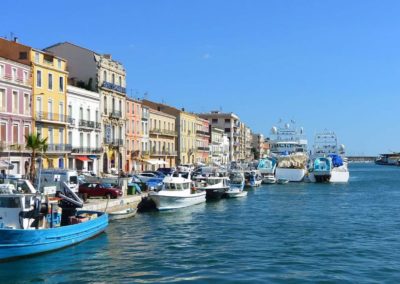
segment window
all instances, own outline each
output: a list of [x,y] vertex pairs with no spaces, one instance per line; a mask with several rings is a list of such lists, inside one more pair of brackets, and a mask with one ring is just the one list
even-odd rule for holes
[[12,100],[13,112],[19,112],[18,107],[18,91],[13,91],[12,94],[13,94],[12,96]]
[[59,121],[65,121],[64,116],[64,109],[63,102],[60,102],[59,105]]
[[48,103],[48,119],[51,120],[52,120],[53,116],[53,105],[51,100],[49,100]]
[[23,71],[23,83],[28,83],[28,72],[27,71]]
[[87,133],[87,147],[89,148],[91,146],[91,142],[90,133]]
[[24,137],[27,137],[30,133],[30,126],[29,125],[25,125],[24,128]]
[[59,91],[62,92],[64,91],[64,79],[61,75],[59,78]]
[[36,128],[36,132],[38,137],[41,137],[42,135],[42,128],[39,124]]
[[35,63],[39,63],[40,57],[39,53],[37,52],[35,52]]
[[0,111],[6,111],[6,100],[5,89],[0,89]]
[[122,103],[120,99],[119,102],[119,111],[122,112]]
[[24,114],[29,115],[30,113],[30,98],[28,93],[24,93]]
[[51,90],[53,89],[53,76],[50,72],[48,75],[48,89]]
[[80,133],[80,147],[83,147],[83,133]]
[[60,128],[59,131],[59,144],[63,144],[65,143],[64,138],[64,129]]
[[42,87],[42,74],[41,70],[37,70],[36,76],[37,74],[36,82],[36,86],[38,87]]
[[48,131],[48,140],[49,142],[47,143],[51,144],[54,144],[53,135],[53,128],[49,128]]
[[72,131],[69,131],[68,134],[68,144],[70,145],[74,144],[72,143],[73,139],[73,135]]
[[18,124],[14,124],[12,130],[13,128],[12,133],[12,141],[14,144],[18,144],[19,141],[18,136],[19,130],[19,126]]
[[4,77],[5,73],[5,66],[4,65],[0,65],[0,78]]
[[19,59],[23,59],[21,60],[27,59],[27,52],[19,52]]
[[98,110],[96,110],[95,113],[95,121],[97,124],[98,120]]
[[97,133],[95,137],[96,141],[95,142],[97,150],[99,147],[99,136]]
[[87,112],[87,120],[90,121],[90,110],[88,107]]
[[80,107],[79,112],[79,119],[82,120],[83,120],[83,109],[84,108]]
[[120,75],[119,78],[119,86],[122,86],[122,79]]
[[122,139],[122,128],[123,127],[119,126],[119,139]]
[[112,112],[116,111],[115,110],[115,100],[116,99],[112,98]]
[[116,75],[112,74],[112,83],[115,84],[115,76]]
[[106,83],[107,79],[107,73],[104,69],[103,74],[103,81],[105,81]]
[[6,141],[6,123],[4,122],[0,122],[0,141]]
[[104,96],[104,112],[107,116],[107,98],[108,97]]
[[231,129],[229,128],[225,128],[225,132],[228,133],[230,133]]
[[58,68],[61,69],[62,67],[62,63],[61,59],[59,59],[57,60],[58,66]]
[[230,123],[232,121],[229,119],[225,119],[225,123]]
[[68,105],[68,115],[71,119],[72,117],[72,105]]
[[13,81],[17,80],[17,69],[16,68],[12,68],[12,79]]

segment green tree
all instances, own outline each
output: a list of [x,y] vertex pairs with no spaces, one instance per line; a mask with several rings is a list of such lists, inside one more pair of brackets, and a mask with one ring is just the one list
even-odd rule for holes
[[35,164],[36,156],[41,153],[45,153],[47,150],[48,146],[47,142],[47,138],[42,139],[40,138],[40,134],[35,134],[30,134],[25,136],[26,144],[26,148],[31,150],[32,151],[31,155],[31,159],[29,175],[31,181],[33,182],[35,175]]

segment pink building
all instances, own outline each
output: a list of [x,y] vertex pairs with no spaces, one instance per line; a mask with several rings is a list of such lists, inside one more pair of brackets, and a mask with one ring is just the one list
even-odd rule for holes
[[[32,96],[31,79],[31,67],[2,57],[0,57],[0,160],[6,161],[14,165],[13,169],[8,170],[10,174],[25,174],[28,168],[29,162],[30,152],[25,150],[25,136],[31,132],[32,126],[32,117],[31,100]],[[20,54],[20,56],[29,56],[29,54]]]
[[125,167],[125,172],[133,172],[139,169],[140,165],[141,137],[141,129],[142,111],[142,107],[140,101],[127,97],[126,104],[126,137],[125,135],[126,143],[126,154],[127,152]]

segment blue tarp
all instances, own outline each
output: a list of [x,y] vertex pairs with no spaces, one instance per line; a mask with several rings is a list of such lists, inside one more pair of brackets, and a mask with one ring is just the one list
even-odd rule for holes
[[328,156],[331,157],[332,161],[334,167],[339,167],[343,165],[343,161],[341,157],[340,156],[335,154],[332,154]]

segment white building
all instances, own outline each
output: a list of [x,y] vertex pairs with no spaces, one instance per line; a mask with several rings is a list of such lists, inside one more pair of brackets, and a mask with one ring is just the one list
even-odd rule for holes
[[214,127],[211,128],[210,155],[210,159],[212,163],[219,164],[227,164],[229,161],[229,156],[230,142],[228,138],[227,134],[224,133],[224,130]]
[[72,145],[72,153],[69,154],[68,159],[68,168],[80,171],[92,171],[99,175],[99,161],[102,153],[102,149],[101,145],[102,137],[100,113],[100,97],[99,93],[94,92],[68,85],[67,88],[67,108],[69,119],[71,120],[71,124],[69,124],[67,135],[68,139],[68,143]]

